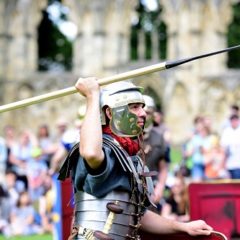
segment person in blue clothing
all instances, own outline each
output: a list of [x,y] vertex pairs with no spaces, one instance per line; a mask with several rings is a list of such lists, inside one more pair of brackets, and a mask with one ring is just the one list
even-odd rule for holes
[[49,174],[52,175],[59,171],[59,169],[67,155],[75,144],[79,142],[80,130],[80,123],[82,122],[76,121],[75,122],[75,128],[73,129],[68,129],[67,126],[67,122],[64,118],[60,118],[57,122],[57,126],[60,134],[59,138],[59,142],[55,148],[55,151],[52,157],[51,156],[50,165]]
[[152,204],[151,195],[153,188],[151,180],[152,172],[149,172],[144,162],[141,158],[142,152],[142,131],[144,127],[146,116],[141,88],[136,86],[130,82],[122,82],[111,84],[100,90],[100,86],[95,78],[80,78],[77,82],[75,86],[78,91],[86,97],[87,106],[85,118],[82,122],[80,140],[79,144],[75,145],[68,156],[60,171],[59,179],[62,180],[71,174],[74,190],[74,198],[75,202],[74,215],[71,233],[69,239],[140,239],[139,229],[153,233],[162,234],[180,232],[185,232],[191,235],[209,235],[213,229],[207,224],[201,220],[192,221],[187,223],[182,223],[166,219],[147,209]]
[[5,178],[5,174],[7,163],[7,147],[4,139],[0,136],[0,182],[4,182]]

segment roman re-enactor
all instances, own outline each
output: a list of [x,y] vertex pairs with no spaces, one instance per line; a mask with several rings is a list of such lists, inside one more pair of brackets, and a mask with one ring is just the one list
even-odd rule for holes
[[81,128],[80,143],[73,148],[60,171],[59,179],[63,179],[68,177],[70,171],[74,190],[74,200],[75,204],[72,230],[69,239],[140,239],[139,233],[139,229],[153,233],[162,234],[180,232],[185,232],[191,235],[209,235],[213,229],[202,220],[183,223],[166,219],[147,209],[151,202],[152,183],[151,180],[152,171],[150,173],[141,158],[142,131],[144,127],[146,115],[144,108],[144,102],[142,94],[142,89],[129,82],[120,82],[108,85],[100,90],[100,86],[95,78],[80,78],[75,86],[79,92],[86,97],[87,108],[85,117]]

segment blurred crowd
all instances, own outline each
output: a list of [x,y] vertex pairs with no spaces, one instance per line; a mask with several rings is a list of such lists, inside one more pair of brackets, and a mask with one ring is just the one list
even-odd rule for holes
[[239,179],[240,177],[240,163],[239,159],[240,155],[240,138],[239,115],[239,107],[233,104],[230,108],[230,113],[227,119],[223,122],[221,131],[218,133],[212,131],[212,124],[213,124],[209,118],[202,116],[197,116],[194,120],[194,127],[192,130],[189,138],[183,146],[183,153],[186,164],[190,172],[192,180],[196,181],[218,179],[224,178]]
[[154,181],[154,191],[153,200],[157,206],[159,214],[163,216],[181,221],[189,221],[189,204],[188,187],[191,182],[212,181],[227,181],[235,179],[240,179],[240,133],[239,108],[236,104],[229,106],[229,114],[221,124],[221,128],[219,132],[214,132],[212,127],[214,123],[208,116],[199,115],[195,117],[187,138],[183,143],[180,151],[181,161],[176,162],[173,166],[173,159],[171,159],[176,151],[172,145],[171,140],[172,133],[164,121],[164,116],[162,112],[156,109],[153,99],[145,95],[145,109],[147,113],[147,124],[149,119],[151,119],[151,124],[146,126],[144,133],[145,159],[146,163],[150,170],[158,173],[153,177]]
[[44,124],[38,127],[37,131],[24,130],[18,133],[14,127],[9,125],[5,126],[3,130],[4,135],[0,139],[0,233],[7,237],[19,235],[25,235],[49,233],[53,233],[53,226],[56,215],[53,211],[54,203],[56,195],[56,190],[54,186],[53,176],[59,169],[68,152],[75,143],[79,141],[79,133],[80,121],[76,120],[74,125],[71,129],[65,119],[61,118],[56,122],[56,136],[52,135],[48,126]]
[[[56,122],[56,133],[54,137],[47,124],[37,127],[36,132],[27,129],[18,133],[14,127],[9,125],[5,126],[3,130],[3,135],[0,139],[0,233],[7,237],[19,235],[53,233],[54,216],[53,207],[55,192],[53,181],[53,176],[59,169],[68,152],[79,139],[81,120],[76,120],[72,127],[62,118]],[[150,101],[146,109],[147,113],[146,127],[143,135],[144,143],[145,161],[151,171],[155,172],[154,178],[154,190],[153,201],[157,204],[159,213],[166,217],[185,221],[189,221],[187,187],[190,182],[221,179],[240,179],[240,142],[239,109],[237,105],[230,106],[230,113],[222,125],[221,133],[212,132],[212,123],[207,116],[198,116],[194,119],[193,126],[188,137],[182,146],[182,161],[171,170],[171,152],[173,148],[171,144],[171,132],[164,122],[164,116],[162,112],[155,109],[154,104],[151,105],[151,99],[147,99]]]

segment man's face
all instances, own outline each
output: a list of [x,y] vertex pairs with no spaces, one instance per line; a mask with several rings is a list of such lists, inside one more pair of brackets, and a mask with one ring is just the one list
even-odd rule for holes
[[154,123],[156,126],[161,124],[162,120],[162,114],[159,112],[154,112],[153,117],[153,118]]
[[237,127],[238,129],[239,123],[239,119],[237,118],[235,118],[231,120],[231,124],[232,128],[236,129]]
[[153,122],[153,117],[154,109],[151,107],[146,107],[146,104],[144,108],[144,109],[146,113],[146,117],[145,126],[146,130],[149,126],[152,126]]
[[60,134],[64,133],[66,130],[67,126],[63,124],[58,124],[57,127]]
[[144,104],[140,103],[131,103],[133,104],[129,104],[129,111],[137,116],[138,120],[137,119],[137,124],[142,128],[144,127],[146,119],[147,114],[146,113],[144,109]]

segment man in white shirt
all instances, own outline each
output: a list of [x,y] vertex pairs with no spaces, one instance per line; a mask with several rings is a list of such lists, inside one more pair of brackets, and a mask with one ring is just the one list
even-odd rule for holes
[[232,179],[240,179],[240,133],[239,120],[239,116],[235,114],[230,117],[230,126],[225,128],[222,134],[221,139],[221,144],[223,147],[225,151],[226,156],[226,160],[225,164],[226,168],[229,172]]

